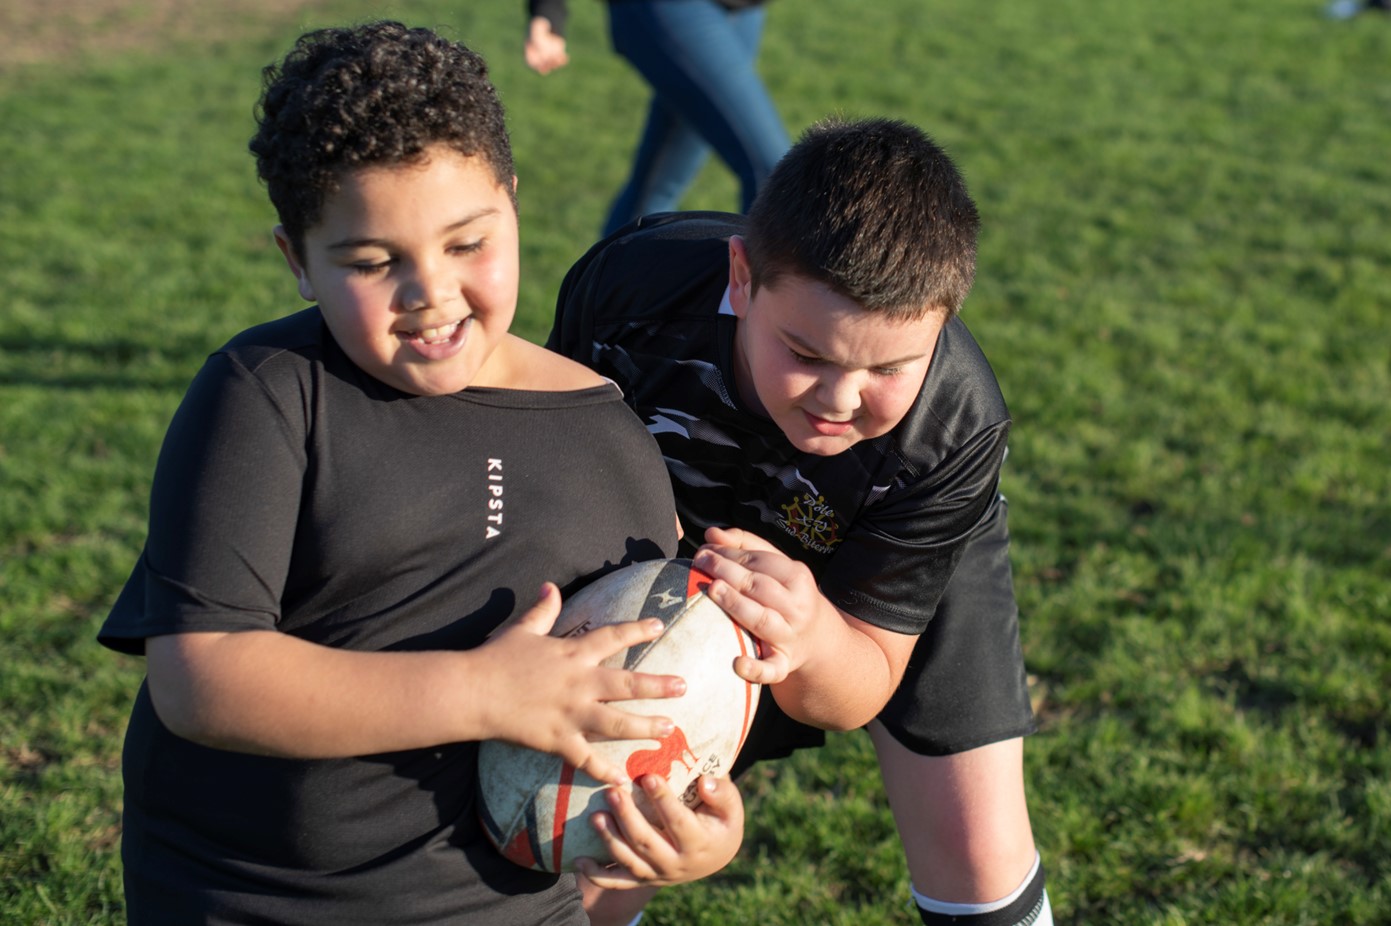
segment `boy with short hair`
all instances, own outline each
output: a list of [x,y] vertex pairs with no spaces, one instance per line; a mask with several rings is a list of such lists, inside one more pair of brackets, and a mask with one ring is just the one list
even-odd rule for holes
[[[1033,730],[1009,566],[1005,503],[997,487],[1010,420],[993,372],[957,314],[973,282],[978,216],[963,180],[946,154],[919,130],[900,122],[874,120],[813,126],[775,169],[746,219],[710,212],[648,217],[594,246],[566,276],[549,345],[614,379],[659,442],[671,476],[688,549],[701,542],[696,563],[715,578],[711,595],[773,649],[767,697],[740,765],[823,742],[821,731],[869,724],[924,923],[1049,924],[1051,916],[1024,798],[1021,737]],[[590,897],[595,924],[627,923],[651,892]]]
[[[475,807],[477,741],[497,737],[558,754],[604,781],[623,782],[623,772],[593,755],[589,738],[660,738],[671,722],[629,713],[610,701],[679,696],[681,679],[601,668],[604,657],[657,635],[656,622],[614,625],[571,640],[549,637],[561,594],[631,561],[670,555],[676,542],[669,484],[650,437],[610,385],[587,369],[510,334],[519,277],[514,169],[501,106],[478,55],[429,31],[388,22],[305,34],[279,66],[267,68],[252,150],[281,222],[274,236],[310,308],[245,331],[207,358],[169,427],[154,477],[147,545],[99,635],[104,645],[148,659],[125,742],[123,858],[129,923],[587,924],[574,877],[529,871],[503,859],[485,838]],[[641,783],[671,844],[652,829],[625,791],[614,791],[611,822],[653,851],[616,843],[619,858],[653,884],[710,873],[738,851],[743,812],[732,784],[704,780],[702,807],[692,812],[653,775]]]

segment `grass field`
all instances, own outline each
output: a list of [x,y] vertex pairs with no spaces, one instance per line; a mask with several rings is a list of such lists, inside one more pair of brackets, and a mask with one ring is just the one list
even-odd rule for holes
[[[978,283],[963,316],[991,357],[1017,421],[1006,471],[1025,647],[1042,728],[1025,752],[1032,810],[1057,922],[1115,924],[1365,924],[1391,922],[1391,207],[1391,16],[1325,21],[1319,0],[1119,2],[779,0],[771,6],[762,69],[793,133],[827,113],[900,116],[924,126],[955,154],[985,216]],[[589,243],[627,164],[645,93],[606,46],[601,3],[575,0],[571,68],[543,80],[521,66],[522,3],[316,1],[310,5],[198,4],[169,19],[156,2],[109,3],[120,14],[94,19],[66,0],[43,6],[43,29],[5,29],[0,41],[32,43],[0,60],[0,621],[0,915],[19,924],[121,924],[119,744],[142,664],[100,650],[93,636],[142,545],[149,481],[162,432],[201,358],[240,328],[299,307],[268,233],[273,218],[245,150],[260,70],[305,27],[385,15],[443,28],[487,55],[509,112],[520,175],[524,274],[519,331],[542,338],[561,274]],[[845,733],[823,750],[758,771],[748,782],[749,828],[739,860],[708,882],[665,892],[651,908],[651,924],[913,924],[901,860],[866,739]],[[735,184],[712,163],[687,205],[730,209]]]

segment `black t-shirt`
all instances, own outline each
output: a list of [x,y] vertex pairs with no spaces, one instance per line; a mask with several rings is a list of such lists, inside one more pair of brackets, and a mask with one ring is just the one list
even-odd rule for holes
[[[147,546],[99,635],[102,644],[138,654],[149,636],[190,631],[279,630],[320,644],[357,650],[465,649],[479,645],[499,623],[531,606],[543,580],[556,581],[565,593],[620,565],[675,552],[670,486],[650,438],[611,386],[557,393],[478,388],[446,396],[411,396],[378,382],[351,363],[332,339],[316,308],[247,331],[207,359],[170,426],[155,474]],[[126,793],[123,853],[132,923],[166,921],[328,923],[586,924],[571,877],[526,871],[501,858],[485,839],[475,813],[476,743],[330,761],[285,760],[212,749],[181,739],[162,726],[143,686],[132,715],[123,761]]]
[[733,345],[736,320],[727,302],[728,237],[743,232],[742,218],[719,213],[672,213],[643,219],[594,246],[569,272],[562,288],[548,345],[612,378],[657,440],[672,478],[686,545],[699,545],[707,525],[738,526],[752,531],[811,567],[829,601],[864,620],[900,633],[920,633],[926,627],[971,534],[994,511],[1010,419],[992,369],[962,321],[953,318],[942,331],[919,397],[896,429],[829,457],[798,452],[772,421],[745,408],[735,387]]

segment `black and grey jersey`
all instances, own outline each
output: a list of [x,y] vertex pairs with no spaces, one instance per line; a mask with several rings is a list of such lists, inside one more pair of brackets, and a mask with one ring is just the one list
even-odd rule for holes
[[919,398],[895,430],[830,457],[799,452],[771,421],[742,404],[733,378],[735,319],[727,301],[728,238],[743,231],[742,218],[719,213],[677,213],[645,218],[594,246],[571,270],[563,285],[548,346],[584,363],[615,381],[657,440],[670,473],[687,546],[699,544],[708,525],[735,526],[752,531],[813,568],[823,592],[836,605],[875,625],[906,634],[924,630],[972,532],[988,519],[998,501],[998,477],[1011,421],[992,369],[964,324],[957,318],[944,327]]

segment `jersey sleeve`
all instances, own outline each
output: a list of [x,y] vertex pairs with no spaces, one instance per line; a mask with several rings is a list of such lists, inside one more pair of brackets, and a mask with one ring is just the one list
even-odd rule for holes
[[527,0],[526,6],[529,18],[543,17],[550,21],[553,33],[561,36],[565,36],[565,28],[568,17],[568,5],[566,0]]
[[100,632],[99,641],[112,649],[139,654],[147,637],[180,632],[273,629],[277,623],[294,537],[305,464],[305,405],[288,411],[274,399],[265,382],[223,352],[211,356],[191,385],[169,427],[158,459],[151,493],[149,531],[144,551]]
[[571,267],[563,280],[557,299],[553,325],[545,346],[549,349],[593,368],[593,348],[597,314],[613,297],[604,295],[602,283],[609,245],[613,239],[609,238],[596,243]]
[[626,374],[638,371],[604,369],[596,340],[608,338],[627,339],[632,326],[659,327],[678,318],[704,315],[713,298],[716,306],[728,276],[727,252],[729,236],[742,231],[742,217],[720,212],[682,212],[644,216],[593,245],[568,271],[557,298],[556,313],[546,347],[621,381]]
[[998,483],[1009,427],[1006,420],[978,434],[922,477],[906,474],[877,502],[867,507],[827,565],[820,579],[823,592],[835,605],[867,622],[898,633],[919,634],[926,628],[952,575],[976,529],[989,518],[999,500]]

